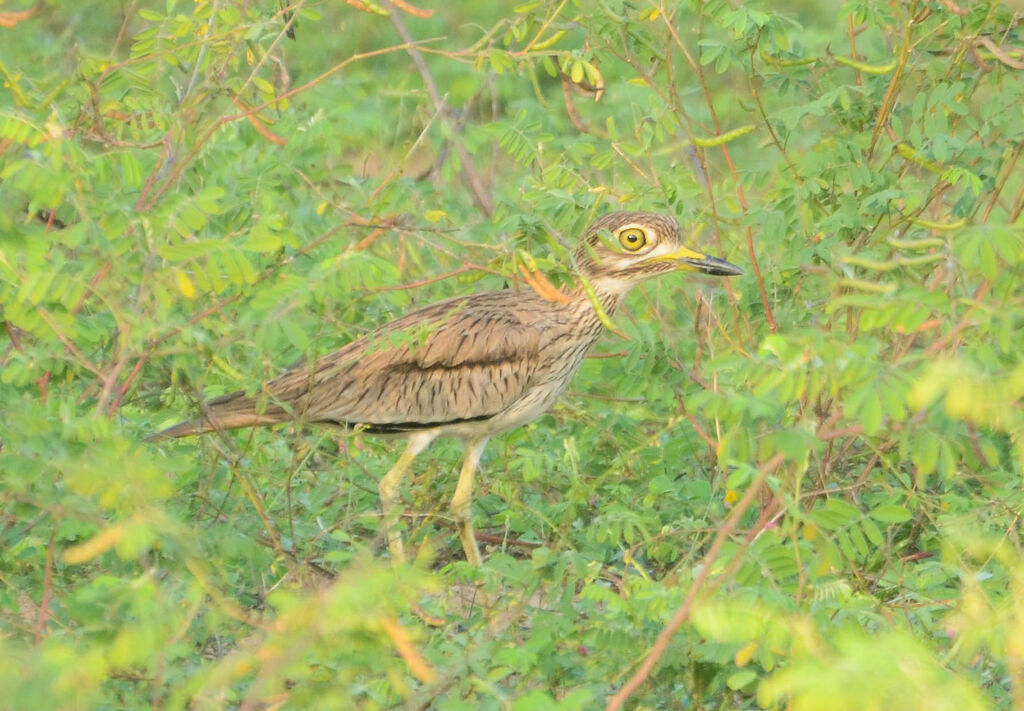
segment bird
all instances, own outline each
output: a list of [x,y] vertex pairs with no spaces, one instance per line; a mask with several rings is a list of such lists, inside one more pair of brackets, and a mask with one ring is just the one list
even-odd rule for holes
[[673,217],[651,212],[621,211],[605,214],[591,223],[572,255],[579,284],[565,291],[549,288],[508,289],[457,296],[412,311],[326,355],[293,366],[255,392],[239,391],[213,398],[200,407],[201,414],[149,436],[154,440],[294,421],[407,440],[404,451],[378,484],[387,547],[395,563],[405,561],[404,543],[398,524],[400,487],[415,458],[440,436],[463,439],[466,447],[450,507],[467,561],[476,566],[483,564],[472,522],[472,491],[479,462],[489,438],[535,420],[556,402],[630,288],[652,277],[680,270],[727,277],[744,273],[737,265],[683,245],[681,224]]

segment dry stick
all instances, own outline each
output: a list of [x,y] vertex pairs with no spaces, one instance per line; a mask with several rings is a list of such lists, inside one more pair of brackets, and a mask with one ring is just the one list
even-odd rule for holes
[[1003,63],[1008,66],[1014,69],[1024,69],[1024,62],[1017,61],[1007,54],[990,40],[986,37],[980,37],[975,41],[991,51],[993,55]]
[[[307,0],[300,0],[280,8],[281,15],[284,21],[283,26],[269,46],[264,50],[258,60],[253,66],[249,75],[238,90],[234,92],[235,97],[243,94],[258,74],[261,68],[269,61],[274,61],[274,53],[279,44],[288,36],[289,31],[294,30],[297,15],[301,11]],[[285,15],[290,12],[290,16]]]
[[155,346],[152,346],[144,355],[139,357],[134,367],[127,377],[110,404],[107,412],[108,416],[113,416],[119,408],[122,400],[136,377],[139,373],[143,365],[149,358],[155,350]]
[[444,110],[444,101],[431,74],[422,54],[415,46],[415,42],[402,20],[394,10],[394,6],[386,0],[385,5],[391,7],[390,19],[398,34],[405,44],[406,50],[419,72],[436,111],[440,113],[443,119],[452,130],[452,139],[462,165],[462,178],[472,192],[479,209],[489,218],[494,215],[494,204],[472,162],[472,157],[462,142],[457,139],[455,128],[447,111]]
[[105,278],[111,269],[111,262],[107,261],[102,264],[90,281],[87,287],[88,291],[84,292],[72,310],[72,315],[77,315],[84,306],[89,295],[93,293],[97,284]]
[[[748,250],[763,306],[770,331],[774,333],[777,329],[777,324],[775,320],[759,265],[754,243],[752,228],[748,225],[745,230]],[[748,207],[743,186],[727,146],[723,144],[721,148],[732,176],[735,182],[739,201],[744,214],[748,214]],[[709,106],[716,126],[716,132],[721,136],[721,132],[718,122],[717,115],[709,102]]]
[[[264,138],[275,145],[282,146],[286,144],[288,139],[273,133],[260,119],[258,115],[247,115],[246,118],[256,131]],[[231,100],[234,105],[244,112],[249,108],[236,96],[232,96]]]
[[1024,184],[1023,182],[1015,197],[1009,217],[1008,224],[1016,223],[1017,220],[1024,210]]
[[601,138],[610,140],[610,137],[606,135],[599,135],[590,128],[585,125],[576,108],[572,95],[571,86],[568,78],[564,73],[560,73],[561,83],[566,111],[572,125],[581,133],[595,135]]
[[[499,535],[491,534],[480,531],[475,531],[474,534],[476,539],[485,543],[530,549],[534,549],[542,547],[549,544],[543,542],[529,541],[518,538],[511,538],[505,535]],[[458,526],[454,523],[436,515],[436,524],[451,531],[456,532],[459,530]]]
[[170,133],[167,133],[162,142],[163,146],[163,150],[159,161],[151,174],[147,177],[135,206],[136,211],[143,211],[148,208],[147,199],[156,182],[165,172],[170,166],[173,161],[171,150],[171,140]]
[[1009,178],[1013,173],[1014,166],[1019,158],[1024,147],[1024,138],[1017,141],[1017,146],[1007,165],[1007,170],[1003,178],[994,188],[991,199],[982,217],[981,222],[987,223],[992,212],[998,201],[1000,195]]
[[878,113],[867,153],[867,159],[871,158],[884,126],[886,126],[897,99],[898,90],[902,81],[912,46],[911,42],[914,19],[912,18],[907,20],[905,28],[905,34],[898,63],[891,80]]
[[955,3],[951,0],[939,0],[940,2],[946,9],[955,14],[962,17],[967,15],[968,11],[962,8]]
[[[782,156],[794,178],[799,184],[805,181],[790,158],[767,114],[765,109],[757,86],[760,75],[755,69],[754,58],[754,52],[756,48],[752,48],[750,55],[750,79],[748,85],[757,106],[762,122],[765,126],[773,143]],[[851,34],[851,42],[853,41]]]
[[725,542],[755,498],[768,474],[779,466],[785,458],[782,454],[777,454],[762,465],[748,489],[733,510],[726,522],[718,531],[710,549],[701,562],[700,571],[691,586],[685,599],[658,636],[640,667],[621,689],[607,701],[606,711],[617,711],[649,676],[662,656],[675,633],[690,617],[693,605],[698,595],[703,589],[712,590],[724,582],[724,575],[707,584],[713,564],[717,559]]
[[521,51],[512,53],[518,56],[526,56],[533,47],[540,39],[550,25],[560,14],[567,3],[567,0],[562,0],[558,6],[550,16],[544,20],[534,37],[528,43]]
[[55,537],[58,526],[54,525],[51,530],[51,535],[46,551],[43,590],[34,632],[34,639],[36,646],[40,645],[45,633],[46,622],[49,617],[49,606],[53,591],[52,578],[54,557],[53,552]]
[[13,347],[19,352],[23,351],[20,341],[17,334],[16,327],[9,321],[4,320],[3,324]]
[[[775,320],[759,265],[753,237],[752,228],[748,225],[745,230],[747,246],[763,306],[770,331],[774,333],[777,329],[777,324]],[[723,143],[721,147],[722,153],[726,161],[731,175],[734,180],[742,212],[745,216],[750,212],[742,183],[727,144]],[[702,70],[699,73],[699,80],[706,93],[708,106],[717,136],[722,134],[721,126],[708,88]]]
[[713,449],[717,449],[718,442],[708,434],[701,426],[694,415],[688,412],[684,409],[684,413],[693,428],[700,438],[703,439],[706,444]]
[[64,333],[60,331],[56,323],[45,308],[38,308],[37,312],[43,320],[51,329],[60,341],[64,344],[66,351],[77,359],[80,365],[97,377],[102,377],[102,372],[86,358],[76,346]]
[[[714,227],[716,245],[721,252],[722,247],[719,215],[708,168],[704,157],[693,141],[694,131],[680,119],[676,120],[691,139],[690,154],[698,181],[707,194]],[[700,63],[690,52],[677,33],[663,2],[659,13],[672,39],[679,48],[696,75],[716,125],[716,132],[720,133],[711,95],[703,74]],[[684,107],[678,102],[678,91],[675,83],[673,66],[670,53],[667,46],[665,52],[667,59],[666,66],[669,73],[670,91],[662,96],[676,115],[680,114],[693,122],[686,113]],[[725,289],[735,305],[736,299],[731,282],[725,281]],[[642,77],[649,87],[657,91],[653,78],[642,72]],[[634,70],[641,71],[639,66],[634,64]],[[699,37],[703,30],[698,30]]]
[[126,6],[122,6],[123,18],[117,34],[108,54],[108,62],[112,63],[116,60],[121,43],[128,32],[131,19],[136,16],[137,2],[133,2]]
[[406,284],[388,285],[367,289],[368,292],[373,293],[392,291],[402,291],[410,289],[417,288],[454,277],[465,272],[475,272],[477,271],[508,278],[509,275],[501,271],[477,265],[466,261],[461,267],[441,275]]
[[[848,34],[851,52],[851,56],[855,61],[858,57],[854,19],[852,12],[848,19]],[[855,79],[857,86],[862,86],[862,79],[860,71],[855,72]]]
[[435,109],[435,112],[425,124],[415,140],[405,154],[402,160],[398,165],[378,186],[364,202],[364,207],[369,207],[376,199],[383,190],[389,184],[404,171],[406,164],[411,157],[413,152],[418,149],[436,120],[443,114],[443,107],[440,109]]
[[96,412],[101,413],[106,409],[108,414],[112,415],[114,411],[108,407],[112,391],[114,390],[117,380],[124,368],[130,356],[125,352],[116,362],[106,378],[104,378],[100,393],[97,399]]
[[[71,315],[76,315],[80,312],[92,290],[106,275],[109,271],[110,267],[110,263],[108,262],[103,264],[90,281],[88,287],[89,291],[85,292],[71,311]],[[40,398],[45,401],[47,394],[47,386],[51,377],[51,371],[46,371],[37,383],[40,391]],[[4,320],[4,324],[10,338],[12,345],[20,352],[22,348],[18,340],[13,325]],[[61,341],[65,340],[61,337]]]

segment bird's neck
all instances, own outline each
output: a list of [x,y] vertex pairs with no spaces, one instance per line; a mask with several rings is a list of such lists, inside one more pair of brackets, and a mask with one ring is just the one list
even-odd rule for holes
[[616,310],[626,290],[617,288],[618,284],[610,285],[606,284],[601,281],[594,280],[585,285],[578,285],[571,296],[573,302],[581,312],[581,316],[585,314],[591,314],[600,321],[595,304],[599,305],[606,315],[611,316]]

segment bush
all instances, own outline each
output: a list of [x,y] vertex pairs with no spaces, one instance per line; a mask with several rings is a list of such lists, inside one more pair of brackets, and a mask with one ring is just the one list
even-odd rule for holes
[[[0,11],[0,322],[0,472],[0,647],[11,663],[0,666],[10,708],[287,708],[588,709],[629,699],[630,708],[959,709],[1024,706],[1024,568],[1019,521],[1024,435],[1024,124],[1024,35],[1019,14],[995,3],[849,1],[842,6],[708,2],[530,1],[514,7],[457,0],[430,10],[394,2],[167,2],[13,4]],[[404,493],[417,565],[392,569],[382,555],[376,483],[398,455],[396,444],[319,429],[282,428],[151,444],[143,436],[194,413],[200,399],[257,386],[299,358],[330,351],[418,304],[512,283],[528,265],[560,284],[573,280],[565,255],[592,217],[613,208],[661,210],[681,218],[691,242],[745,267],[747,276],[729,281],[667,276],[638,288],[553,412],[493,442],[485,455],[473,511],[489,552],[481,570],[466,566],[444,504],[452,493],[459,446],[441,442],[417,461],[417,476]]]

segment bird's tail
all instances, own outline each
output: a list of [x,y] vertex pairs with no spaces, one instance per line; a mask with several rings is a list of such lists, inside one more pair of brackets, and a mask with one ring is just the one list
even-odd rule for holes
[[281,408],[269,407],[265,412],[257,412],[256,401],[252,398],[245,395],[244,391],[238,391],[212,399],[203,406],[203,413],[201,417],[181,422],[146,437],[146,441],[156,441],[217,431],[279,423],[289,417]]

